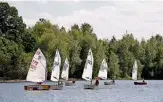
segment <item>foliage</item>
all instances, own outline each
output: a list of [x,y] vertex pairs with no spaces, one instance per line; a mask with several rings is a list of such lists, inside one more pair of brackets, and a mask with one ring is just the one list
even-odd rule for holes
[[127,33],[123,35],[122,39],[117,40],[114,36],[110,39],[97,39],[97,37],[93,30],[92,26],[88,23],[84,23],[80,26],[76,24],[72,25],[71,28],[67,30],[63,27],[60,28],[57,24],[53,24],[48,20],[41,18],[37,21],[35,25],[27,29],[23,21],[22,17],[18,15],[18,11],[15,7],[11,7],[8,3],[4,2],[0,2],[0,64],[0,76],[4,79],[25,79],[32,58],[37,48],[40,48],[45,55],[48,63],[48,71],[51,72],[52,67],[55,54],[56,50],[58,49],[61,55],[62,63],[61,70],[65,59],[68,58],[70,65],[70,77],[81,78],[85,64],[88,52],[91,47],[94,59],[93,72],[93,77],[96,77],[98,73],[102,60],[105,58],[108,64],[108,78],[125,79],[131,79],[131,74],[134,62],[136,59],[138,62],[138,77],[141,78],[163,78],[163,40],[162,36],[158,34],[154,36],[147,40],[142,39],[140,42],[131,34]]

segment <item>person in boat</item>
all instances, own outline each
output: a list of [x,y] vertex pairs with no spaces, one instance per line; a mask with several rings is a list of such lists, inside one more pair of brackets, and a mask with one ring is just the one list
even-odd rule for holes
[[43,83],[41,82],[37,82],[37,85],[41,85]]
[[72,81],[73,85],[75,83],[75,79],[73,79]]
[[115,83],[114,79],[110,82]]
[[145,82],[144,78],[143,77],[143,82]]
[[96,86],[100,85],[99,84],[99,78],[97,76],[95,83]]
[[61,81],[60,80],[59,85],[63,85],[63,82]]

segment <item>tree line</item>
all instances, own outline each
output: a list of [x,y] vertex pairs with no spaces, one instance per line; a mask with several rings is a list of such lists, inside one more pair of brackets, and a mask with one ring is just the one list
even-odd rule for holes
[[107,62],[108,66],[108,77],[118,79],[131,79],[131,75],[133,66],[135,59],[138,63],[138,78],[152,79],[159,79],[163,78],[163,38],[161,35],[157,34],[149,39],[147,40],[141,39],[143,40],[139,41],[131,34],[127,33],[123,35],[122,39],[116,39],[113,35],[112,39],[98,39],[91,25],[87,23],[84,23],[80,25],[74,24],[67,32],[64,27],[60,27],[56,24],[53,24],[48,20],[41,18],[36,22],[34,26],[27,28],[25,23],[23,21],[23,17],[19,16],[18,11],[15,7],[11,6],[6,2],[0,2],[0,64],[0,78],[5,80],[18,79],[25,79],[33,56],[38,47],[40,48],[44,54],[47,60],[47,64],[48,72],[50,73],[52,68],[53,62],[54,57],[56,49],[59,49],[61,56],[62,64],[61,69],[62,69],[64,61],[67,57],[70,64],[70,77],[77,78],[81,78],[87,57],[88,51],[91,47],[93,54],[94,60],[93,77],[97,76],[99,69],[103,59],[105,58]]

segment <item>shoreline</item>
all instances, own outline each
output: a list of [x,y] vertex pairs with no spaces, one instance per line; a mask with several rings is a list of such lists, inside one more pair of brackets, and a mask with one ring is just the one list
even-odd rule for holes
[[16,80],[0,80],[0,83],[15,83],[26,82],[26,80],[20,80],[14,79]]
[[[0,83],[15,83],[28,82],[25,80],[20,80],[16,79],[14,80],[0,80]],[[71,78],[67,81],[72,81],[72,79],[75,79],[77,81],[86,81],[82,79],[80,79]],[[145,79],[148,80],[163,80],[163,79]],[[130,79],[114,79],[117,80],[132,80]],[[51,82],[51,80],[48,80],[46,81]],[[139,79],[137,80],[141,80],[143,79]],[[107,80],[112,80],[110,79],[109,79]],[[94,80],[94,79],[93,78],[93,80]]]

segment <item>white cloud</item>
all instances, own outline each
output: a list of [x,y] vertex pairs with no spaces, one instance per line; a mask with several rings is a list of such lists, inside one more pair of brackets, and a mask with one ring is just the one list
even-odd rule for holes
[[55,0],[55,1],[64,3],[68,4],[69,3],[80,3],[82,1],[80,0]]
[[[81,9],[81,10],[74,11],[70,14],[66,16],[54,17],[51,15],[47,13],[43,13],[37,18],[41,17],[45,17],[47,19],[51,20],[53,23],[58,24],[61,26],[66,26],[64,27],[69,28],[75,23],[80,24],[86,22],[92,25],[94,30],[98,37],[99,38],[108,38],[110,39],[113,35],[117,36],[115,37],[120,39],[127,29],[129,33],[133,33],[134,36],[140,40],[143,36],[146,39],[150,38],[152,34],[157,33],[163,34],[163,28],[162,30],[163,24],[163,2],[159,1],[155,2],[154,1],[152,2],[114,2],[115,5],[109,6],[111,5],[108,5],[92,10]],[[26,19],[27,20],[25,20],[27,24],[32,24],[32,19],[31,21]]]
[[23,17],[23,21],[28,25],[26,26],[32,26],[40,19],[38,18],[42,18],[52,21],[50,22],[57,24],[55,22],[55,18],[51,15],[45,12],[44,13],[38,14],[38,16],[34,19],[29,19],[25,17]]

